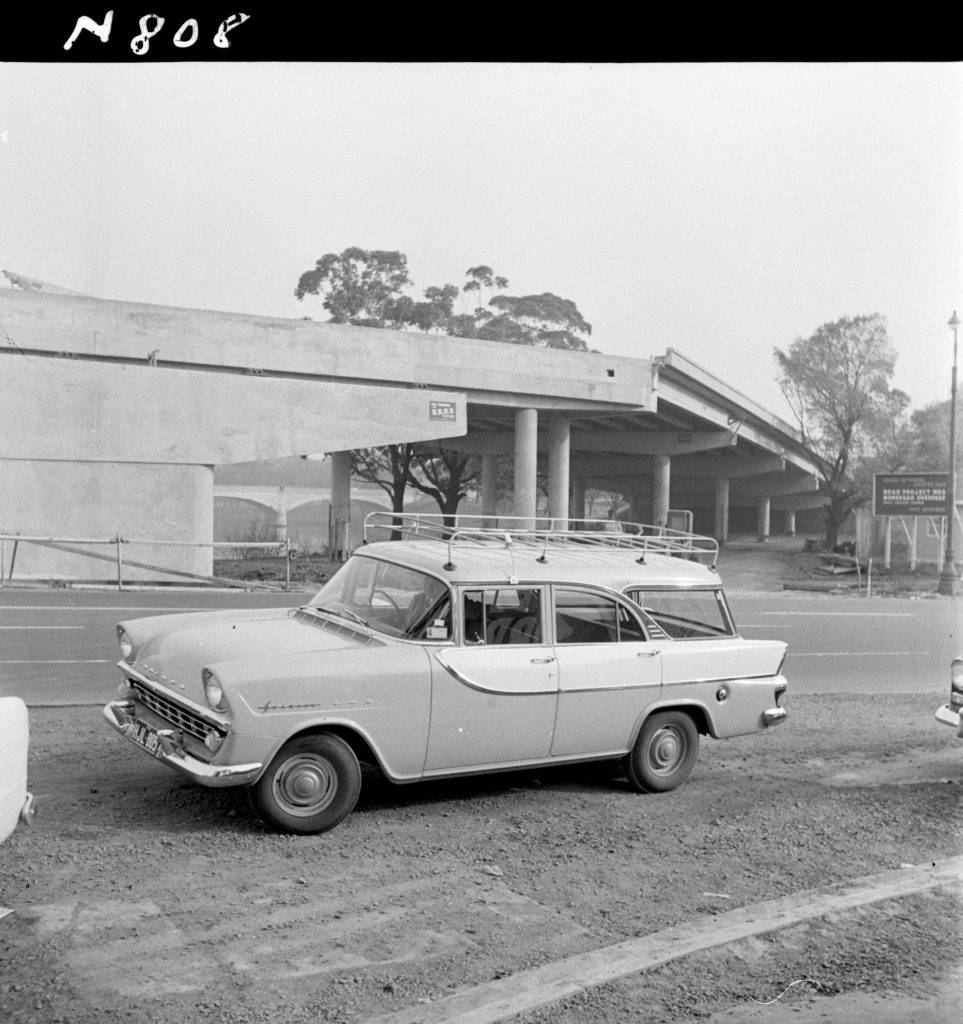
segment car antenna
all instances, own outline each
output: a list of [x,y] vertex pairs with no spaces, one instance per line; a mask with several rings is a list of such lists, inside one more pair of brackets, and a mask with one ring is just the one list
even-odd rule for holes
[[547,564],[548,562],[547,556],[548,536],[546,535],[543,539],[543,548],[541,554],[536,560],[539,564]]

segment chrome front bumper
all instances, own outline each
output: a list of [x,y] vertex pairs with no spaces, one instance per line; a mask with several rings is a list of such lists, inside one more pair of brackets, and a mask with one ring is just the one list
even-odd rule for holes
[[941,723],[956,729],[958,737],[963,737],[963,715],[951,709],[950,704],[939,707],[935,714],[935,718]]
[[133,702],[125,699],[109,702],[103,709],[103,715],[108,724],[127,738],[136,746],[150,756],[154,757],[173,769],[206,787],[224,787],[250,784],[256,780],[263,767],[262,763],[231,765],[211,765],[189,754],[177,740],[174,730],[157,730],[159,745],[153,753],[134,741],[131,736],[136,720],[133,710]]

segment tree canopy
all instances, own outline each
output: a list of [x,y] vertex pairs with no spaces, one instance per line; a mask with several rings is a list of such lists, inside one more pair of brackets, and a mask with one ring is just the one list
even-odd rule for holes
[[786,352],[773,349],[778,369],[777,381],[799,424],[807,451],[817,466],[827,492],[826,519],[826,544],[835,547],[840,526],[849,514],[867,502],[871,496],[864,471],[886,453],[894,438],[894,427],[905,413],[910,400],[906,394],[890,387],[897,354],[889,339],[886,322],[879,314],[844,318],[820,326],[810,338],[797,338]]
[[[460,290],[455,284],[433,285],[426,288],[420,301],[404,291],[415,283],[409,277],[406,256],[398,251],[370,250],[352,247],[339,254],[329,252],[316,261],[315,266],[301,275],[294,294],[301,301],[308,295],[323,296],[323,305],[330,315],[330,322],[413,330],[525,345],[587,351],[592,328],[572,301],[547,292],[520,296],[504,295],[510,281],[483,264],[466,270],[467,281]],[[454,305],[460,295],[476,301],[472,310],[457,312]]]
[[330,322],[380,327],[386,326],[386,319],[393,311],[392,305],[399,297],[402,289],[412,283],[408,273],[406,255],[396,251],[366,250],[352,246],[339,254],[329,253],[317,260],[314,267],[301,275],[294,293],[300,302],[307,295],[324,295],[323,306],[330,312]]
[[[950,401],[932,403],[912,412],[908,422],[900,432],[898,453],[899,465],[895,468],[908,472],[931,471],[945,471],[949,463]],[[963,456],[963,417],[958,416],[956,422],[956,442],[957,472],[960,473]]]

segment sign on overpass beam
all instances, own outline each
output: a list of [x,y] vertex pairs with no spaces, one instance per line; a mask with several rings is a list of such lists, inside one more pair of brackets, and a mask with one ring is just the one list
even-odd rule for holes
[[874,474],[874,516],[945,516],[948,473],[935,472],[915,473]]

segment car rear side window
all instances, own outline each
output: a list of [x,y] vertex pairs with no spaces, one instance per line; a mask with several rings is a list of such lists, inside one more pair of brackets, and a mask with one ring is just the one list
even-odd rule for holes
[[625,605],[604,595],[572,588],[555,588],[555,618],[556,642],[561,644],[609,643],[623,641],[643,641],[647,639],[640,623]]
[[718,590],[681,589],[630,589],[627,594],[655,625],[660,634],[675,639],[702,639],[714,637],[735,635],[735,630],[724,600]]

